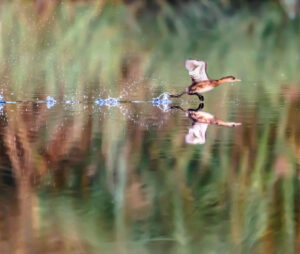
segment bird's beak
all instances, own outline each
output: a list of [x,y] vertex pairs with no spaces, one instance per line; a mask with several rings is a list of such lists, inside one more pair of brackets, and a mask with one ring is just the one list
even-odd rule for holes
[[238,79],[234,79],[236,80],[233,80],[233,82],[240,82],[242,80]]

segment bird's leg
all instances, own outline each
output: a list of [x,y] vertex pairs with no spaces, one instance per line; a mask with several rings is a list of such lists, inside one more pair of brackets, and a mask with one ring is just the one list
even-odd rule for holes
[[178,98],[187,93],[185,92],[180,93],[182,94],[174,95],[170,95],[170,98]]
[[188,109],[188,111],[191,111],[196,112],[202,110],[204,106],[204,103],[199,103],[198,107],[195,109]]
[[200,101],[204,101],[204,96],[198,93],[195,94],[198,96],[198,97]]

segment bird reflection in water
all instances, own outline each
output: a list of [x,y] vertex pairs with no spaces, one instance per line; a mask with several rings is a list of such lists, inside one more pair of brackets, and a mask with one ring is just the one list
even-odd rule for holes
[[234,127],[242,125],[240,124],[242,123],[232,122],[227,122],[217,119],[216,117],[209,113],[201,111],[203,109],[204,105],[203,103],[200,103],[197,109],[190,109],[184,110],[182,107],[178,106],[174,106],[170,107],[173,109],[177,109],[181,110],[186,113],[187,116],[193,121],[192,125],[189,129],[188,133],[186,134],[185,139],[186,143],[191,144],[204,144],[206,141],[206,136],[205,136],[208,125],[216,125],[228,127]]

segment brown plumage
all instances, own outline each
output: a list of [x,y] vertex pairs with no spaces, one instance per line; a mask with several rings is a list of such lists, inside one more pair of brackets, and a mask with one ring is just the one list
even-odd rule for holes
[[242,123],[232,122],[226,122],[219,119],[218,119],[209,113],[201,111],[197,111],[189,109],[187,113],[188,113],[188,117],[192,120],[194,124],[197,123],[208,124],[212,124],[229,127],[234,127],[242,125],[240,124]]
[[216,117],[211,114],[210,113],[201,111],[203,109],[204,105],[204,103],[200,103],[196,109],[188,108],[190,109],[185,110],[180,106],[171,106],[171,109],[178,109],[186,113],[187,117],[191,119],[193,123],[193,124],[197,123],[208,124],[212,125],[211,124],[229,127],[235,127],[241,125],[241,123],[235,122],[226,122],[216,118]]
[[228,82],[234,82],[241,81],[232,76],[227,76],[217,80],[211,79],[208,77],[206,69],[207,69],[207,65],[206,62],[202,61],[194,60],[186,60],[185,65],[186,68],[189,72],[189,74],[192,80],[192,84],[186,89],[186,91],[178,95],[170,95],[171,98],[177,98],[185,94],[192,95],[197,95],[200,100],[204,99],[202,95],[201,94],[205,92],[209,91],[213,89],[221,84]]
[[193,122],[192,126],[189,129],[188,134],[186,134],[185,139],[186,143],[191,144],[204,144],[206,141],[206,131],[209,125],[213,124],[221,126],[232,127],[240,126],[241,124],[242,123],[232,122],[226,122],[216,118],[212,115],[209,113],[200,111],[188,110],[188,116]]
[[185,112],[186,114],[192,121],[193,122],[191,128],[190,126],[187,135],[186,133],[185,139],[186,143],[191,144],[204,144],[206,141],[206,132],[209,125],[216,125],[230,127],[234,127],[242,125],[240,124],[242,123],[234,122],[226,122],[219,119],[218,119],[211,114],[206,112],[201,111],[204,105],[203,103],[200,103],[197,109],[189,109],[185,110],[179,106],[173,106],[170,108],[175,109],[179,109]]

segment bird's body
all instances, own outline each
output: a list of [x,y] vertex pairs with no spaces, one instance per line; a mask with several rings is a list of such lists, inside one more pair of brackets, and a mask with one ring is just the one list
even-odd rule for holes
[[209,91],[216,87],[218,85],[216,80],[210,80],[206,81],[202,81],[195,83],[191,84],[187,89],[187,93],[191,95],[195,94],[196,93],[204,93]]
[[232,76],[227,76],[222,78],[218,80],[210,79],[207,74],[207,66],[206,62],[202,61],[194,60],[186,60],[185,65],[186,68],[189,72],[189,74],[192,80],[192,84],[186,89],[186,91],[178,95],[173,95],[169,96],[174,98],[182,96],[184,94],[193,95],[197,95],[201,101],[202,99],[203,101],[203,97],[201,94],[209,91],[213,89],[221,84],[228,82],[232,82],[241,81]]
[[201,111],[189,110],[188,109],[187,115],[188,113],[188,117],[193,121],[193,123],[212,124],[229,127],[235,127],[241,125],[241,123],[233,122],[226,122],[218,119],[209,113]]

